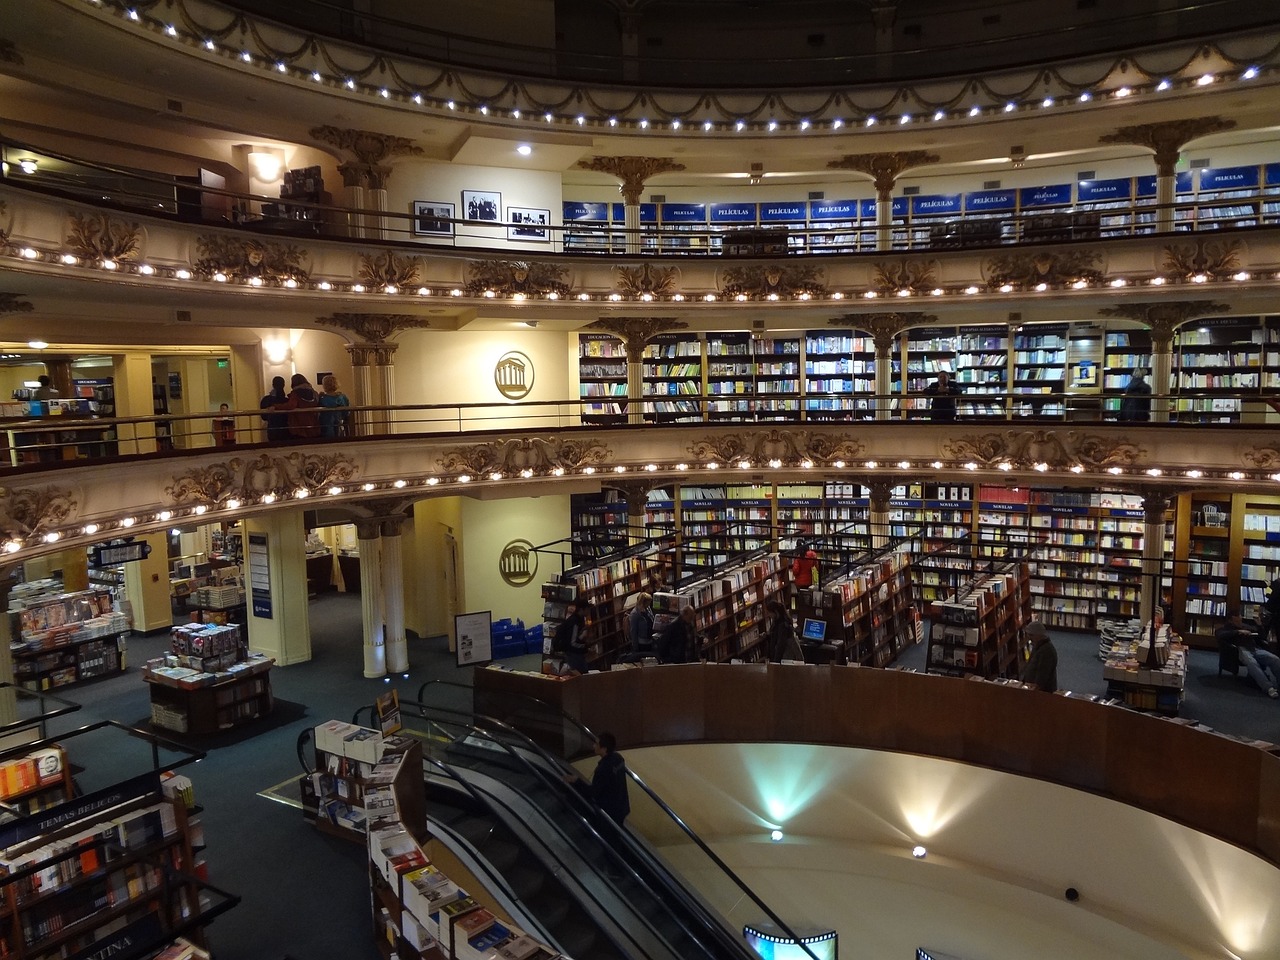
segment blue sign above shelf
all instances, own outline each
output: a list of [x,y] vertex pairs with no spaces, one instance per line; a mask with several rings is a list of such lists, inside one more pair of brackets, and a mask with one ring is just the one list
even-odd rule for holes
[[1118,178],[1116,179],[1080,181],[1077,188],[1077,194],[1079,202],[1092,202],[1114,200],[1126,200],[1131,199],[1133,191],[1133,178]]
[[692,223],[705,224],[707,220],[706,204],[697,203],[664,203],[659,206],[662,224],[683,224]]
[[[640,206],[640,223],[657,223],[657,204],[643,202]],[[615,223],[625,223],[625,205],[621,203],[612,203],[612,218]]]
[[755,223],[758,216],[758,208],[756,203],[714,203],[709,205],[710,213],[710,222],[714,224],[735,223]]
[[1020,207],[1024,209],[1068,204],[1072,202],[1072,184],[1059,184],[1046,186],[1022,188],[1018,191]]
[[988,190],[964,194],[964,208],[966,212],[1012,211],[1017,205],[1017,191],[1012,189],[1003,190]]
[[806,218],[806,206],[804,202],[767,202],[760,205],[760,221],[765,222],[804,222]]
[[856,220],[859,216],[860,202],[856,200],[822,200],[809,202],[809,216],[811,221],[839,221]]
[[1257,188],[1259,184],[1259,174],[1260,168],[1256,166],[1242,166],[1229,168],[1209,169],[1200,171],[1200,190],[1220,190],[1253,189]]
[[562,217],[565,224],[573,222],[594,222],[603,223],[609,220],[609,204],[602,202],[590,202],[564,201],[562,207]]

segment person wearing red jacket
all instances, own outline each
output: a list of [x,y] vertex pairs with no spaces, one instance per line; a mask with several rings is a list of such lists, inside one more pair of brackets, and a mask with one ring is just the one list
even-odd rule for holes
[[320,410],[318,394],[303,374],[294,374],[291,379],[291,389],[284,403],[276,404],[273,409],[279,411],[289,411],[288,426],[290,437],[296,439],[308,439],[320,437],[321,432],[319,420]]

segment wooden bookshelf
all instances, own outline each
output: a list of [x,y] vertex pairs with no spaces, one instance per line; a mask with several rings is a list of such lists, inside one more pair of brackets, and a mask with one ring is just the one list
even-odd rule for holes
[[110,590],[95,588],[90,590],[61,593],[34,598],[11,610],[12,651],[15,679],[28,689],[44,691],[122,672],[125,668],[126,637],[131,628],[126,615],[115,609]]
[[216,677],[212,682],[201,680],[193,686],[190,679],[164,672],[160,669],[148,669],[144,675],[150,694],[152,725],[158,728],[198,736],[213,734],[246,724],[270,714],[275,706],[269,673],[275,661],[256,655],[249,660],[242,662],[234,672],[223,671],[206,675]]
[[717,569],[675,591],[654,593],[655,636],[688,605],[696,611],[695,628],[700,638],[700,658],[715,662],[766,660],[764,621],[764,604],[772,598],[785,601],[788,587],[785,565],[779,555],[761,553],[753,558]]
[[69,800],[74,796],[74,786],[66,754],[61,746],[54,744],[49,746],[0,760],[0,823],[26,817]]
[[1026,650],[1021,630],[1032,617],[1029,567],[1023,563],[995,564],[991,573],[981,575],[955,597],[934,603],[930,610],[931,622],[926,660],[929,672],[986,678],[1018,678]]

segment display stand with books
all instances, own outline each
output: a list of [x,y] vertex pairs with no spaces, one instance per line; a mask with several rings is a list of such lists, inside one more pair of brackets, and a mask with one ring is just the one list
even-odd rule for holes
[[[239,900],[208,885],[203,857],[203,834],[190,780],[173,772],[173,768],[204,756],[192,751],[176,763],[159,768],[153,758],[144,772],[0,825],[0,956],[20,958],[122,956],[179,958],[208,956],[202,927]],[[106,721],[79,729],[59,738],[0,753],[0,768],[9,769],[38,753],[37,763],[57,755],[66,769],[66,754],[75,750],[74,738],[85,736],[87,746],[98,746],[98,736],[122,733],[145,740],[143,747],[150,756],[156,742],[135,731]]]
[[[379,949],[384,957],[406,960],[552,960],[560,955],[478,901],[449,878],[431,859],[425,809],[421,746],[415,738],[381,735],[369,730],[378,737],[379,759],[369,767],[363,783],[372,896],[372,919]],[[361,743],[359,751],[368,750],[369,739],[351,741],[349,725],[338,722],[334,729],[316,728],[317,751],[324,744],[342,751],[349,742]]]
[[275,660],[248,651],[242,627],[238,624],[180,624],[171,629],[171,654],[148,661],[144,670],[144,679],[150,690],[152,725],[163,729],[195,735],[216,733],[270,714],[274,706],[269,673]]
[[771,599],[786,600],[787,582],[783,562],[777,554],[761,553],[710,573],[673,591],[654,593],[655,637],[688,605],[696,611],[695,628],[700,641],[699,657],[715,662],[767,660],[764,638],[765,603]]
[[[1163,624],[1153,632],[1135,619],[1126,623],[1110,623],[1102,633],[1103,643],[1101,651],[1104,661],[1103,674],[1108,686],[1108,695],[1135,709],[1176,716],[1184,693],[1187,663],[1186,647],[1176,640],[1167,624]],[[1150,646],[1154,638],[1155,654],[1151,655]]]
[[[915,605],[912,572],[912,550],[920,545],[914,539],[852,562],[844,570],[827,579],[819,589],[797,591],[795,607],[800,620],[824,624],[822,643],[834,648],[825,652],[816,644],[806,649],[806,658],[820,658],[824,661],[883,667],[893,662],[905,648],[919,641],[919,616]],[[816,637],[815,628],[810,626],[810,637]]]
[[1032,616],[1028,565],[1023,561],[995,565],[991,572],[981,575],[951,598],[935,602],[930,609],[931,622],[927,658],[929,672],[986,678],[1017,678],[1024,660],[1025,643],[1021,632]]
[[402,807],[412,801],[416,809],[422,807],[421,747],[415,740],[383,734],[380,730],[334,720],[314,728],[314,771],[301,781],[301,797],[305,818],[323,832],[364,844],[370,817],[376,817],[384,801],[379,799],[378,788],[388,785],[374,777],[375,766],[389,753],[414,753],[418,759],[417,794],[411,797],[412,782],[397,786],[398,802]]
[[29,689],[44,691],[121,672],[125,669],[126,636],[131,629],[127,614],[115,609],[110,591],[100,588],[33,597],[27,600],[13,599],[10,609],[14,679]]

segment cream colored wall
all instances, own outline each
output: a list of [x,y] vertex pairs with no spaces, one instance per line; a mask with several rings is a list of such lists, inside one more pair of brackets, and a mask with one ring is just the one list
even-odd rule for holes
[[14,391],[23,388],[25,381],[35,381],[38,377],[46,372],[45,364],[41,363],[25,363],[17,366],[0,366],[0,399],[9,400],[12,396]]
[[518,539],[536,546],[567,538],[570,534],[570,498],[566,496],[547,496],[534,499],[483,501],[463,499],[461,513],[465,547],[463,562],[466,612],[491,611],[493,620],[507,618],[524,620],[526,628],[540,622],[543,605],[540,595],[540,584],[549,577],[560,572],[558,561],[546,556],[539,557],[538,568],[529,583],[518,587],[506,584],[500,576],[499,559],[504,547]]
[[[405,581],[406,586],[405,611],[406,627],[420,637],[452,635],[452,628],[447,607],[444,539],[446,532],[452,532],[459,543],[459,551],[465,555],[463,540],[462,497],[440,497],[417,502],[413,507],[413,526],[407,531],[404,545]],[[459,589],[465,592],[465,581]]]
[[[502,209],[500,215],[505,222],[507,207],[516,206],[549,210],[551,224],[562,223],[562,192],[561,173],[513,168],[462,165],[409,160],[398,162],[388,183],[388,209],[392,212],[409,215],[414,201],[442,201],[454,204],[456,217],[464,218],[461,191],[488,191],[501,193]],[[471,224],[459,225],[456,245],[488,248],[497,247],[549,252],[559,247],[558,242],[508,242],[506,226],[502,223],[493,225]],[[518,161],[512,142],[512,161]],[[431,243],[429,238],[412,238]]]

